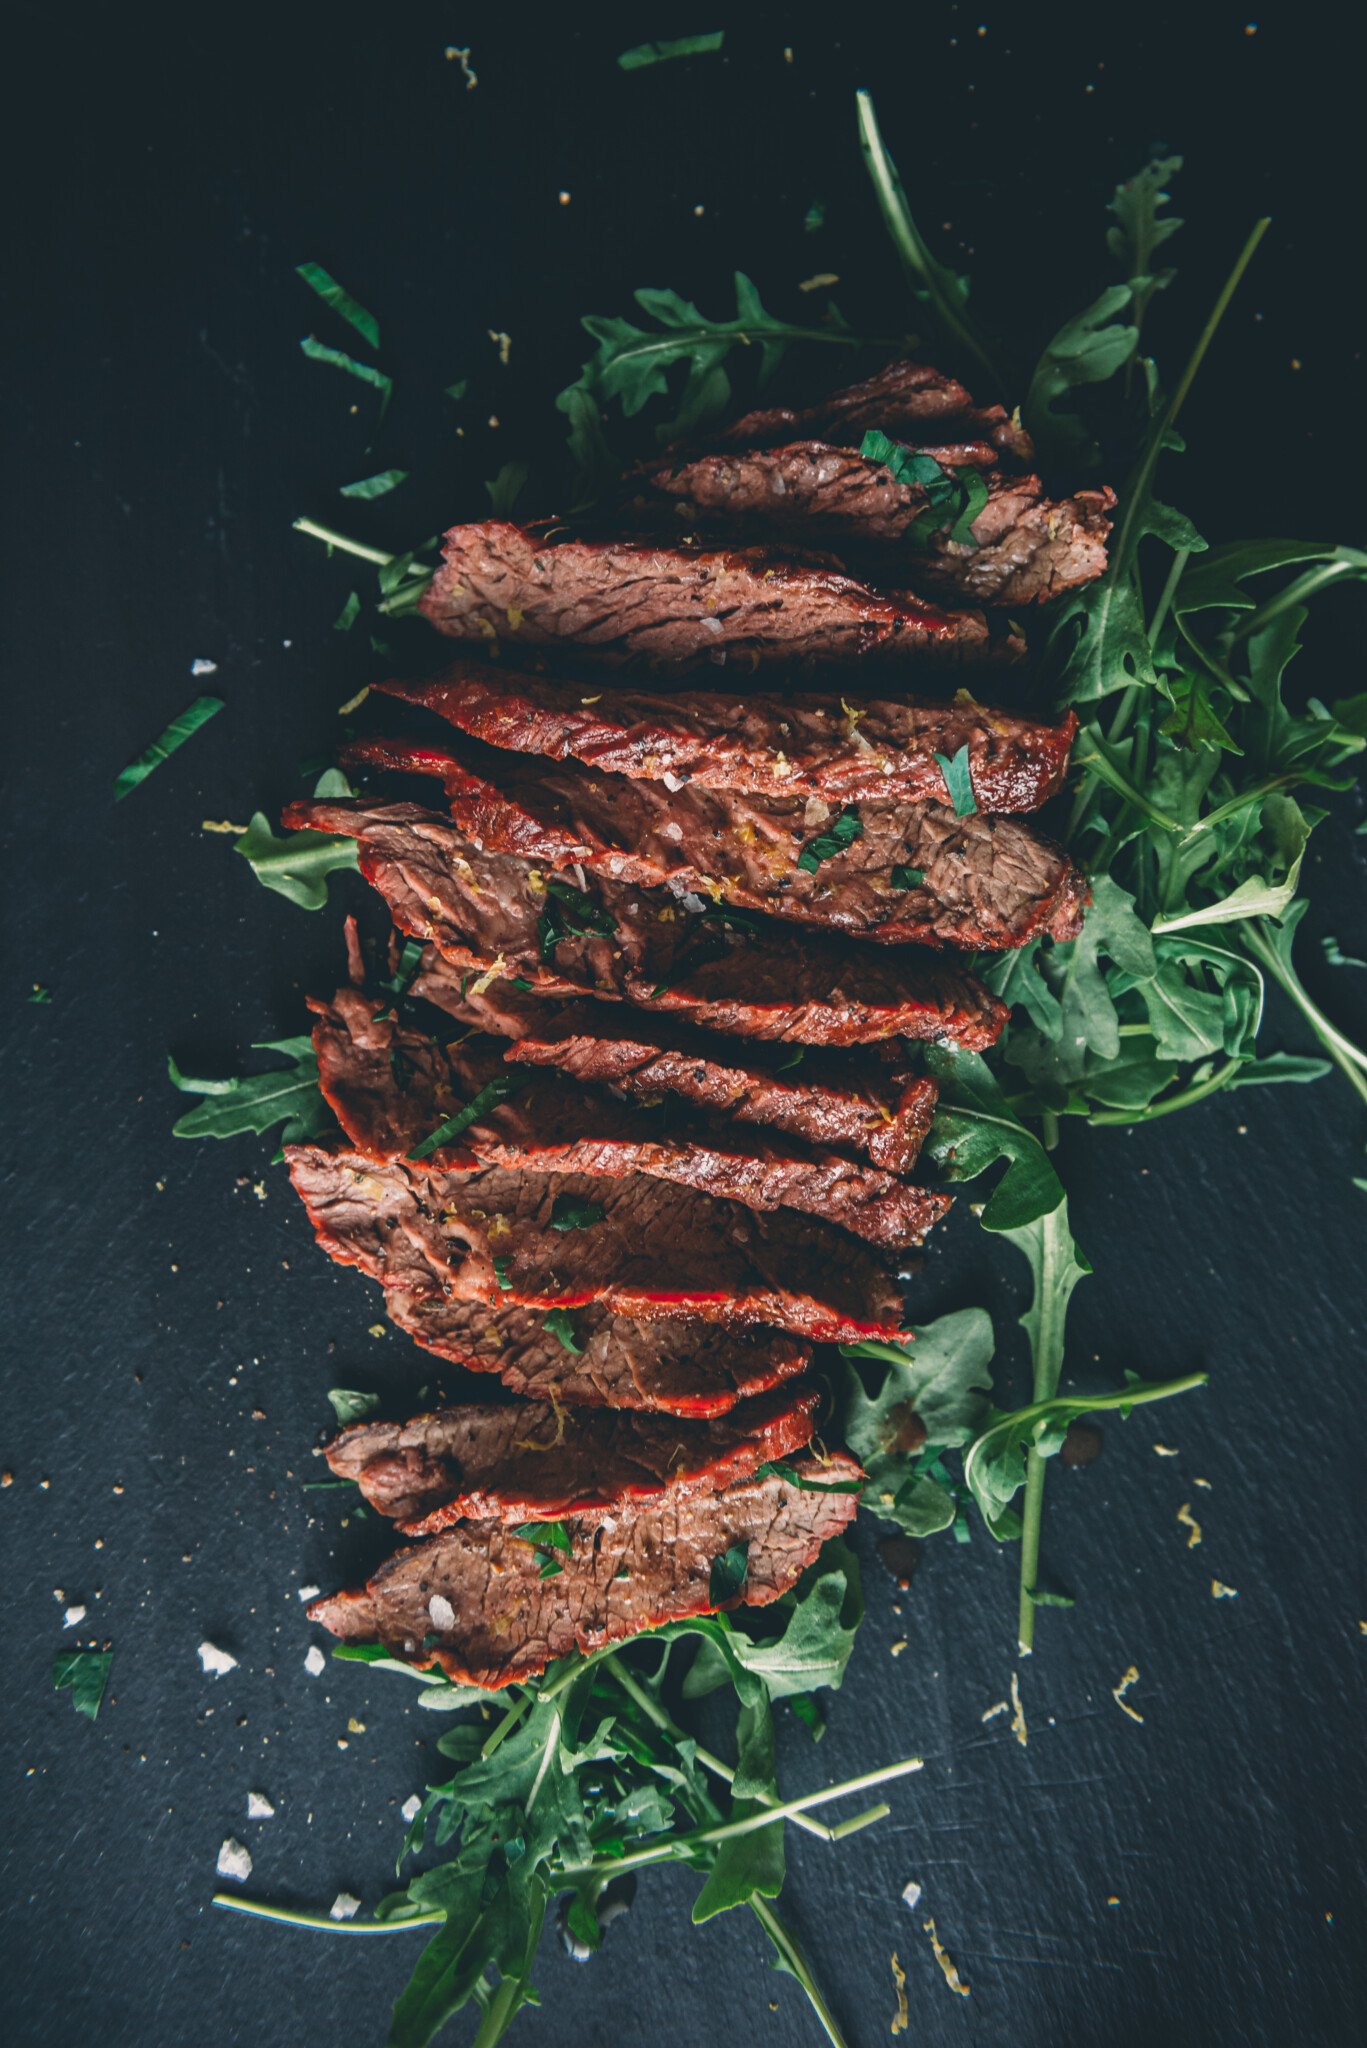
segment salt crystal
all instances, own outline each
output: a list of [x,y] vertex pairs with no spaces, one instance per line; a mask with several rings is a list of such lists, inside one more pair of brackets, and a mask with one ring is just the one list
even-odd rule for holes
[[216,1676],[222,1676],[237,1667],[238,1660],[206,1640],[199,1645],[198,1653],[204,1672]]
[[669,771],[664,771],[661,778],[666,788],[672,793],[678,793],[685,785],[685,779],[676,775]]
[[905,1887],[901,1895],[904,1902],[910,1909],[914,1910],[922,1897],[922,1888],[918,1882],[910,1881]]
[[308,1651],[304,1661],[306,1669],[311,1676],[318,1676],[325,1670],[326,1661],[323,1652],[317,1645],[312,1645]]
[[454,1629],[456,1619],[454,1609],[450,1601],[440,1594],[433,1594],[429,1601],[429,1614],[434,1628],[448,1631]]
[[63,1626],[68,1628],[77,1626],[86,1616],[88,1610],[84,1604],[68,1606],[65,1610]]
[[190,672],[192,676],[204,676],[216,673],[218,666],[216,662],[202,658],[196,658],[191,665]]
[[244,1883],[250,1876],[253,1867],[251,1855],[244,1846],[231,1837],[222,1843],[217,1860],[218,1875]]
[[318,1597],[321,1589],[316,1585],[308,1585],[298,1589],[298,1597],[302,1602]]
[[275,1809],[271,1802],[263,1795],[257,1792],[249,1792],[247,1803],[248,1818],[258,1820],[274,1817]]
[[422,1803],[418,1794],[412,1794],[403,1804],[400,1809],[402,1817],[411,1825],[418,1813]]
[[329,1910],[329,1917],[335,1921],[341,1921],[353,1918],[359,1910],[361,1902],[358,1897],[344,1891],[338,1893]]

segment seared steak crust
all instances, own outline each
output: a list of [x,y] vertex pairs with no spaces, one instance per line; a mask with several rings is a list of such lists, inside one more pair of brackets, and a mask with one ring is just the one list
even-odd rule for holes
[[952,758],[967,746],[972,790],[979,812],[1019,812],[1037,809],[1062,787],[1077,721],[1072,712],[1057,726],[1044,725],[961,696],[950,704],[905,698],[846,698],[838,694],[734,694],[693,688],[668,692],[586,686],[464,659],[431,683],[385,682],[378,689],[433,711],[460,729],[495,746],[560,759],[572,757],[602,771],[655,780],[673,780],[780,797],[815,795],[835,805],[863,800],[949,803],[949,791],[938,756]]
[[[454,1299],[549,1309],[600,1301],[617,1313],[646,1320],[684,1315],[728,1325],[767,1324],[816,1341],[854,1341],[900,1328],[903,1311],[897,1289],[870,1254],[832,1227],[785,1211],[760,1213],[656,1179],[510,1173],[497,1169],[467,1174],[428,1173],[404,1163],[376,1164],[358,1153],[297,1144],[285,1149],[291,1175],[321,1245],[339,1263],[358,1265],[374,1278],[421,1292],[445,1291]],[[563,1224],[575,1211],[592,1217],[589,1227]]]
[[[662,1623],[716,1610],[709,1585],[713,1561],[738,1543],[748,1546],[743,1590],[726,1606],[767,1604],[789,1591],[826,1542],[847,1527],[856,1510],[858,1494],[812,1491],[776,1475],[738,1483],[721,1492],[694,1493],[630,1505],[604,1519],[567,1523],[572,1549],[557,1577],[540,1578],[542,1553],[499,1521],[468,1522],[399,1552],[382,1565],[365,1587],[316,1600],[308,1616],[346,1641],[381,1642],[391,1655],[421,1667],[440,1666],[452,1679],[492,1689],[531,1677],[573,1649],[588,1651]],[[861,1471],[852,1459],[838,1453],[826,1462],[804,1457],[797,1469],[818,1484],[853,1482]]]
[[503,520],[450,528],[443,540],[443,562],[419,603],[421,611],[438,630],[452,637],[490,644],[590,649],[598,660],[678,668],[720,657],[758,663],[879,659],[949,661],[1020,658],[1024,644],[1013,635],[993,640],[981,611],[944,609],[905,590],[881,593],[856,580],[831,559],[799,559],[762,547],[715,549],[648,541],[547,539]]
[[1033,446],[1023,428],[998,405],[978,409],[964,385],[932,367],[903,359],[893,360],[869,378],[843,388],[804,408],[768,408],[756,410],[700,437],[706,447],[741,449],[811,437],[856,446],[870,428],[913,442],[932,440],[940,444],[972,437],[987,441],[1001,456],[1028,464],[1033,458]]
[[417,1416],[405,1423],[363,1422],[347,1430],[325,1449],[334,1474],[356,1482],[369,1505],[414,1536],[428,1535],[460,1519],[525,1520],[604,1517],[631,1503],[657,1499],[664,1494],[716,1491],[753,1475],[762,1463],[791,1457],[811,1440],[820,1391],[806,1383],[763,1396],[725,1419],[696,1421],[600,1408],[567,1413],[543,1402],[495,1406],[473,1403]]

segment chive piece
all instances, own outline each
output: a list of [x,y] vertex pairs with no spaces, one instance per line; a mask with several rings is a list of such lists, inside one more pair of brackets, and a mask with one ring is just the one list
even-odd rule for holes
[[416,1162],[427,1158],[436,1150],[450,1142],[490,1109],[508,1098],[522,1083],[521,1077],[500,1075],[495,1077],[455,1114],[440,1125],[426,1138],[406,1155],[408,1160]]
[[617,64],[623,71],[633,71],[687,56],[720,52],[724,42],[724,30],[671,39],[651,41],[631,48],[619,54]]
[[408,471],[392,468],[340,487],[340,495],[348,498],[367,500],[386,495],[406,479]]
[[311,261],[296,265],[296,272],[324,302],[344,319],[374,348],[378,348],[380,339],[379,327],[375,317],[359,304],[322,266]]
[[167,726],[157,739],[121,771],[114,784],[114,801],[120,801],[139,785],[177,749],[224,707],[224,700],[210,696],[201,696]]

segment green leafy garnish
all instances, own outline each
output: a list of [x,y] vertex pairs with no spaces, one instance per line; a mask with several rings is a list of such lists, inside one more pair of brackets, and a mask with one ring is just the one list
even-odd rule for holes
[[262,1133],[283,1121],[282,1145],[305,1142],[330,1128],[333,1118],[319,1086],[317,1063],[310,1036],[301,1036],[256,1044],[252,1049],[284,1054],[291,1064],[261,1074],[225,1079],[196,1079],[185,1076],[168,1054],[168,1072],[173,1085],[182,1091],[204,1096],[206,1100],[177,1121],[171,1135],[181,1138],[229,1138],[246,1133]]
[[421,1161],[452,1141],[492,1108],[512,1096],[525,1083],[517,1075],[500,1075],[493,1077],[470,1101],[441,1124],[406,1155],[409,1161]]
[[350,631],[360,613],[361,603],[358,593],[353,590],[349,595],[342,609],[334,623],[334,630],[341,632]]
[[857,808],[846,806],[825,830],[807,842],[798,854],[796,864],[799,869],[815,874],[820,864],[846,850],[863,835],[864,827]]
[[387,494],[406,479],[408,472],[397,468],[391,468],[340,487],[340,495],[353,499],[370,500]]
[[76,1711],[92,1720],[96,1719],[102,1703],[112,1661],[113,1651],[79,1650],[61,1652],[53,1659],[52,1682],[54,1690],[70,1690]]
[[510,1261],[506,1255],[495,1255],[491,1260],[497,1286],[501,1292],[511,1292],[513,1285],[510,1269]]
[[349,836],[324,834],[307,830],[276,837],[264,813],[255,812],[246,833],[233,842],[233,850],[248,861],[259,883],[309,911],[322,910],[327,900],[327,875],[340,870],[359,869],[359,843]]
[[556,1549],[568,1556],[572,1554],[572,1543],[564,1522],[559,1520],[544,1522],[530,1522],[514,1526],[512,1530],[513,1535],[538,1547]]
[[892,867],[890,876],[892,887],[901,890],[910,890],[923,887],[926,879],[924,870],[907,864],[896,864]]
[[745,1585],[748,1569],[749,1541],[743,1540],[732,1545],[724,1552],[713,1559],[709,1577],[709,1598],[712,1605],[718,1607],[739,1595]]
[[610,937],[617,931],[616,920],[573,884],[554,874],[547,874],[544,879],[546,893],[545,906],[536,923],[541,959],[553,962],[557,945],[565,938],[597,934]]
[[163,732],[137,757],[120,772],[114,783],[114,799],[117,803],[124,798],[224,707],[224,700],[211,696],[201,696],[167,726]]
[[551,1227],[560,1232],[591,1228],[605,1220],[606,1210],[601,1204],[563,1194],[555,1197],[550,1218]]
[[327,1398],[334,1411],[338,1424],[344,1427],[354,1423],[377,1411],[381,1404],[381,1398],[378,1393],[339,1388],[328,1389]]
[[859,451],[863,458],[883,464],[898,481],[923,492],[928,506],[911,525],[911,538],[923,543],[944,531],[954,543],[976,546],[971,527],[989,498],[988,486],[976,468],[946,469],[927,452],[898,443],[879,430],[870,429],[864,434]]
[[657,63],[692,55],[712,53],[722,50],[725,32],[719,31],[666,40],[651,41],[631,48],[619,54],[617,61],[619,68],[628,71],[649,67]]
[[317,340],[313,335],[301,339],[300,346],[305,355],[311,359],[337,368],[356,379],[366,383],[381,393],[381,417],[387,407],[392,394],[392,379],[381,371]]
[[323,267],[313,262],[305,262],[296,266],[297,273],[324,302],[345,320],[374,348],[378,348],[380,339],[378,323]]
[[975,814],[977,806],[972,783],[968,744],[964,743],[951,758],[937,752],[935,757],[942,770],[946,786],[955,815],[961,817]]
[[564,1349],[572,1355],[582,1355],[585,1347],[578,1341],[571,1315],[565,1309],[553,1309],[544,1316],[543,1327],[547,1333],[555,1337]]
[[530,469],[528,463],[515,461],[504,464],[495,478],[486,484],[493,514],[499,518],[510,518],[529,477]]
[[[911,1347],[872,1341],[839,1347],[848,1364],[845,1376],[844,1423],[846,1441],[867,1472],[864,1501],[877,1515],[897,1523],[907,1534],[922,1538],[954,1524],[959,1503],[936,1455],[940,1450],[965,1444],[976,1433],[986,1412],[994,1344],[991,1320],[983,1309],[973,1308],[947,1315],[919,1330]],[[881,1378],[874,1379],[869,1367],[882,1366]]]
[[857,1494],[863,1491],[863,1482],[859,1480],[823,1481],[813,1479],[788,1463],[781,1461],[767,1461],[756,1467],[755,1478],[775,1477],[799,1490],[832,1494]]

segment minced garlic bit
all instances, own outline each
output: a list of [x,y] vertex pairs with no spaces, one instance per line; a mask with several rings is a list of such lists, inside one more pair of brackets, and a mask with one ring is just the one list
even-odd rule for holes
[[935,1920],[931,1917],[922,1926],[929,1935],[933,1952],[948,1985],[958,1996],[967,1997],[971,1995],[971,1988],[964,1980],[938,1936]]
[[347,1724],[348,1732],[352,1734],[360,1734],[366,1732],[365,1723],[353,1717],[349,1717]]
[[890,2031],[894,2036],[905,2031],[909,2025],[909,2009],[905,1989],[906,1975],[901,1967],[896,1951],[891,1954],[891,1967],[894,1980],[898,2008],[891,2023]]
[[477,997],[484,994],[488,989],[502,974],[506,965],[504,953],[500,952],[487,970],[472,983],[470,993]]
[[1212,1490],[1212,1483],[1207,1479],[1198,1476],[1193,1478],[1193,1485],[1204,1490]]
[[1202,1540],[1201,1526],[1194,1517],[1189,1503],[1185,1502],[1178,1509],[1176,1516],[1177,1521],[1188,1530],[1187,1549],[1198,1547]]
[[1021,1746],[1025,1747],[1028,1743],[1028,1731],[1020,1693],[1018,1674],[1013,1671],[1010,1684],[1010,1698],[1013,1712],[1009,1730]]
[[1140,1674],[1136,1665],[1130,1665],[1123,1675],[1117,1686],[1112,1689],[1112,1697],[1123,1713],[1137,1723],[1143,1724],[1144,1716],[1127,1703],[1124,1696],[1133,1685],[1139,1682]]
[[368,1333],[371,1337],[376,1339],[383,1338],[387,1335],[387,1330],[385,1325],[381,1323],[377,1323],[368,1327]]
[[204,819],[200,829],[206,833],[241,836],[248,831],[250,827],[225,820],[214,820]]
[[1174,1447],[1170,1447],[1164,1444],[1155,1443],[1153,1447],[1155,1454],[1164,1457],[1175,1457],[1179,1455],[1179,1451]]
[[893,1643],[890,1647],[890,1654],[895,1658],[905,1651],[908,1646],[907,1639],[902,1639]]
[[358,710],[368,697],[371,692],[368,684],[337,708],[337,716],[347,716]]
[[807,279],[799,282],[798,287],[799,292],[807,293],[834,285],[839,282],[839,275],[835,273],[824,272],[818,273]]
[[1211,1582],[1211,1594],[1213,1598],[1218,1599],[1239,1597],[1236,1589],[1214,1578]]
[[469,47],[461,48],[454,46],[446,46],[444,54],[447,61],[459,61],[466,84],[466,90],[474,90],[478,84],[477,75],[471,65],[471,51]]
[[501,365],[506,366],[509,361],[511,346],[511,338],[505,331],[487,330],[489,338],[497,347]]

